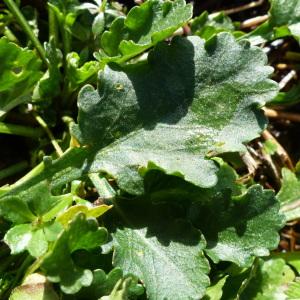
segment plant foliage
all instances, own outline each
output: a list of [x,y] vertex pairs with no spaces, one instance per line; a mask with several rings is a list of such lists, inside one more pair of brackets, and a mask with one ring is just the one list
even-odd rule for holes
[[[248,180],[238,174],[236,169],[241,157],[249,156],[248,143],[259,137],[269,124],[262,106],[297,102],[298,85],[288,92],[278,94],[279,86],[271,77],[274,70],[268,64],[268,57],[257,44],[288,36],[299,38],[299,1],[272,0],[268,21],[247,33],[238,31],[239,25],[223,13],[211,15],[207,12],[193,18],[193,6],[182,0],[147,0],[128,11],[117,2],[96,0],[92,2],[53,0],[27,7],[22,1],[4,0],[5,6],[0,4],[0,61],[0,117],[5,121],[0,124],[0,133],[25,136],[30,149],[30,171],[20,179],[4,182],[0,190],[0,230],[3,240],[0,246],[0,297],[13,300],[30,299],[68,300],[83,299],[97,300],[142,299],[158,300],[167,299],[286,299],[299,296],[299,259],[286,253],[270,254],[279,245],[279,232],[286,222],[299,217],[299,173],[282,167],[282,183],[278,195],[255,178]],[[277,154],[277,145],[266,140],[263,150],[267,157]],[[19,165],[0,171],[0,180],[18,172]],[[24,124],[9,124],[6,120],[14,120],[14,114],[23,116]],[[37,16],[46,12],[49,17],[39,24]],[[44,134],[37,131],[36,124],[43,128]],[[48,36],[39,26],[49,28]],[[34,121],[35,127],[27,126]]]

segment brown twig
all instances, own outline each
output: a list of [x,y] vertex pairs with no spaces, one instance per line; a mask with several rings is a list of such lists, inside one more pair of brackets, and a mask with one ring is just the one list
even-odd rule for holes
[[224,13],[228,15],[233,14],[250,9],[257,7],[263,4],[264,2],[264,0],[257,0],[259,1],[254,1],[240,6],[238,7],[231,8],[223,11]]
[[286,204],[282,206],[281,211],[284,212],[296,209],[296,208],[300,207],[300,199],[298,200],[291,202],[293,203]]
[[275,109],[265,108],[264,109],[265,114],[268,118],[272,118],[283,119],[288,120],[294,122],[300,122],[300,114],[288,112],[273,110]]
[[276,189],[279,189],[281,185],[281,178],[279,169],[276,165],[275,162],[270,154],[266,153],[266,151],[263,151],[263,146],[261,142],[259,140],[257,144],[259,146],[261,154],[261,159],[263,163],[263,165],[267,168],[266,171],[270,176],[273,180],[274,185],[275,183]]
[[279,83],[279,89],[282,90],[292,79],[296,78],[297,74],[295,70],[291,70],[288,74],[285,75]]
[[244,29],[253,27],[258,25],[268,20],[269,16],[267,15],[261,15],[263,16],[259,16],[245,20],[246,21],[241,22],[240,27],[240,29]]
[[276,146],[276,152],[281,159],[284,165],[286,165],[289,169],[293,170],[294,168],[294,166],[290,157],[286,151],[273,135],[267,130],[265,130],[262,134],[262,136],[266,141],[269,140],[273,142]]

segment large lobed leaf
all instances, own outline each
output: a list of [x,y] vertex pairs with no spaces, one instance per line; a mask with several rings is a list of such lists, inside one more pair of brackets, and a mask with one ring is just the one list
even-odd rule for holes
[[199,186],[208,187],[216,184],[216,167],[214,163],[206,159],[207,155],[244,150],[243,144],[255,138],[266,125],[266,120],[258,108],[277,94],[277,84],[267,78],[273,70],[266,65],[266,57],[260,49],[251,46],[246,42],[237,43],[231,34],[222,33],[206,43],[198,37],[182,38],[175,38],[170,45],[161,42],[150,54],[147,62],[121,67],[108,67],[100,74],[98,91],[89,86],[84,87],[80,92],[78,102],[79,109],[78,124],[73,131],[81,144],[89,144],[92,149],[102,149],[89,157],[90,165],[85,169],[91,172],[106,171],[116,178],[120,187],[132,193],[140,193],[141,187],[137,184],[140,168],[157,167],[164,169],[166,173],[179,175]]
[[138,195],[143,192],[142,176],[148,168],[159,168],[170,174],[179,176],[199,186],[206,187],[215,185],[217,180],[215,163],[205,157],[220,153],[245,150],[244,144],[257,136],[265,128],[267,121],[259,107],[274,97],[277,91],[277,84],[268,78],[273,69],[266,65],[266,55],[258,48],[252,47],[246,42],[236,42],[231,34],[221,33],[206,43],[198,37],[182,38],[175,38],[170,45],[161,42],[150,54],[147,61],[122,67],[108,67],[100,74],[99,87],[97,91],[88,85],[81,90],[78,101],[79,110],[78,123],[73,129],[73,133],[84,147],[70,150],[40,174],[16,187],[11,193],[16,193],[42,180],[51,178],[51,187],[57,187],[91,172],[106,172],[115,177],[120,188]]
[[217,185],[209,189],[204,189],[196,187],[175,176],[158,175],[157,171],[153,171],[146,176],[146,194],[150,195],[150,199],[155,202],[159,202],[176,203],[187,207],[186,215],[194,227],[199,229],[204,236],[207,243],[205,251],[214,262],[225,261],[230,261],[240,266],[247,266],[252,260],[253,256],[264,256],[269,254],[269,250],[277,247],[279,240],[278,230],[283,226],[283,215],[279,214],[279,204],[273,192],[269,190],[263,190],[259,185],[255,185],[247,189],[242,185],[236,182],[238,177],[234,170],[225,163],[220,162],[220,168],[217,174],[219,179]]

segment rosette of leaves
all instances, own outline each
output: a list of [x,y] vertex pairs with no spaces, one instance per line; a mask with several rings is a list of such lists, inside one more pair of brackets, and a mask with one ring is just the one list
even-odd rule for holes
[[[132,273],[143,281],[150,299],[176,298],[179,294],[183,298],[199,299],[204,295],[209,283],[208,275],[210,268],[205,253],[215,262],[224,261],[233,262],[241,266],[248,266],[254,256],[264,256],[278,244],[278,230],[282,224],[279,208],[273,193],[255,185],[248,190],[235,184],[236,174],[208,158],[219,153],[245,151],[244,144],[259,135],[266,125],[266,120],[259,108],[276,95],[277,85],[268,78],[272,71],[266,64],[266,57],[260,48],[253,47],[247,42],[237,42],[230,33],[221,33],[206,42],[198,37],[174,38],[171,43],[159,42],[149,54],[147,60],[122,66],[109,65],[100,74],[98,90],[88,85],[80,91],[78,101],[79,110],[78,123],[71,131],[82,147],[71,149],[41,172],[6,192],[0,199],[15,196],[47,179],[53,191],[59,192],[61,186],[77,178],[83,178],[90,173],[105,173],[114,178],[120,191],[114,202],[114,209],[104,221],[112,236],[114,248],[113,265],[122,269],[125,274]],[[70,237],[75,235],[72,226],[80,232],[79,225],[69,225],[60,236],[42,267],[51,281],[58,282],[66,293],[74,293],[92,284],[93,275],[90,269],[78,267],[73,261],[73,257],[78,249],[91,250],[96,244],[79,243],[84,248],[77,248]],[[160,190],[148,189],[147,177],[158,171],[162,182],[165,175],[168,179]],[[129,199],[119,198],[125,191],[139,197]],[[70,266],[65,271],[57,266],[66,263]],[[218,224],[212,224],[210,220],[219,220]],[[171,177],[176,183],[167,182]],[[82,224],[88,221],[76,221]]]

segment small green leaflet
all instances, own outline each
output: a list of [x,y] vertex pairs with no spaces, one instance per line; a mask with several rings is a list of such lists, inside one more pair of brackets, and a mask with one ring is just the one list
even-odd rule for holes
[[106,242],[107,236],[107,232],[105,228],[99,227],[95,218],[86,218],[84,214],[79,213],[64,231],[60,235],[52,248],[43,260],[41,267],[45,272],[48,278],[52,282],[59,282],[62,291],[68,294],[73,294],[79,291],[83,287],[91,285],[93,278],[93,272],[88,269],[84,269],[76,265],[72,258],[72,253],[81,249],[88,251],[99,247],[99,251],[101,245]]
[[40,71],[41,63],[40,59],[37,56],[34,51],[22,48],[11,42],[5,37],[0,38],[0,59],[1,63],[0,70],[0,118],[10,110],[16,106],[29,100],[26,96],[31,90],[36,82],[38,81],[42,74]]
[[269,0],[271,7],[269,11],[269,19],[254,30],[248,33],[241,37],[241,39],[249,39],[253,45],[261,44],[262,43],[280,38],[289,36],[293,36],[299,43],[300,37],[300,0]]
[[287,221],[291,221],[300,217],[300,209],[298,204],[300,199],[300,185],[299,174],[293,172],[286,168],[282,168],[282,185],[280,190],[277,195],[277,197],[281,204],[281,210],[286,217]]
[[37,257],[41,256],[47,252],[49,243],[54,241],[62,230],[62,225],[53,221],[57,213],[69,206],[73,200],[73,196],[69,194],[57,196],[52,196],[49,190],[49,186],[44,182],[39,184],[17,196],[7,196],[0,200],[0,207],[1,215],[15,224],[4,236],[4,241],[8,244],[11,250],[12,254],[17,254],[27,249],[33,257]]
[[175,31],[186,23],[192,16],[192,7],[189,3],[187,6],[184,0],[167,1],[153,0],[148,0],[140,6],[137,6],[130,10],[126,18],[122,17],[117,18],[112,24],[109,31],[103,32],[101,40],[101,45],[107,55],[113,58],[106,58],[105,60],[118,62],[125,61],[145,51],[159,42],[164,40],[172,35]]
[[295,278],[295,274],[293,271],[286,263],[283,259],[277,258],[279,259],[272,259],[265,261],[261,259],[259,260],[257,268],[255,275],[248,285],[244,292],[242,294],[240,299],[266,300],[277,299],[288,299],[285,294],[289,283],[291,283]]
[[270,25],[276,28],[277,31],[281,30],[282,31],[286,30],[285,27],[289,30],[291,35],[293,35],[299,42],[300,36],[300,0],[271,0],[270,17]]
[[235,28],[235,27],[233,23],[229,17],[223,13],[213,14],[209,15],[207,11],[205,11],[199,16],[193,19],[191,23],[191,30],[194,35],[197,35],[207,40],[217,33],[225,31],[228,32],[234,32]]

